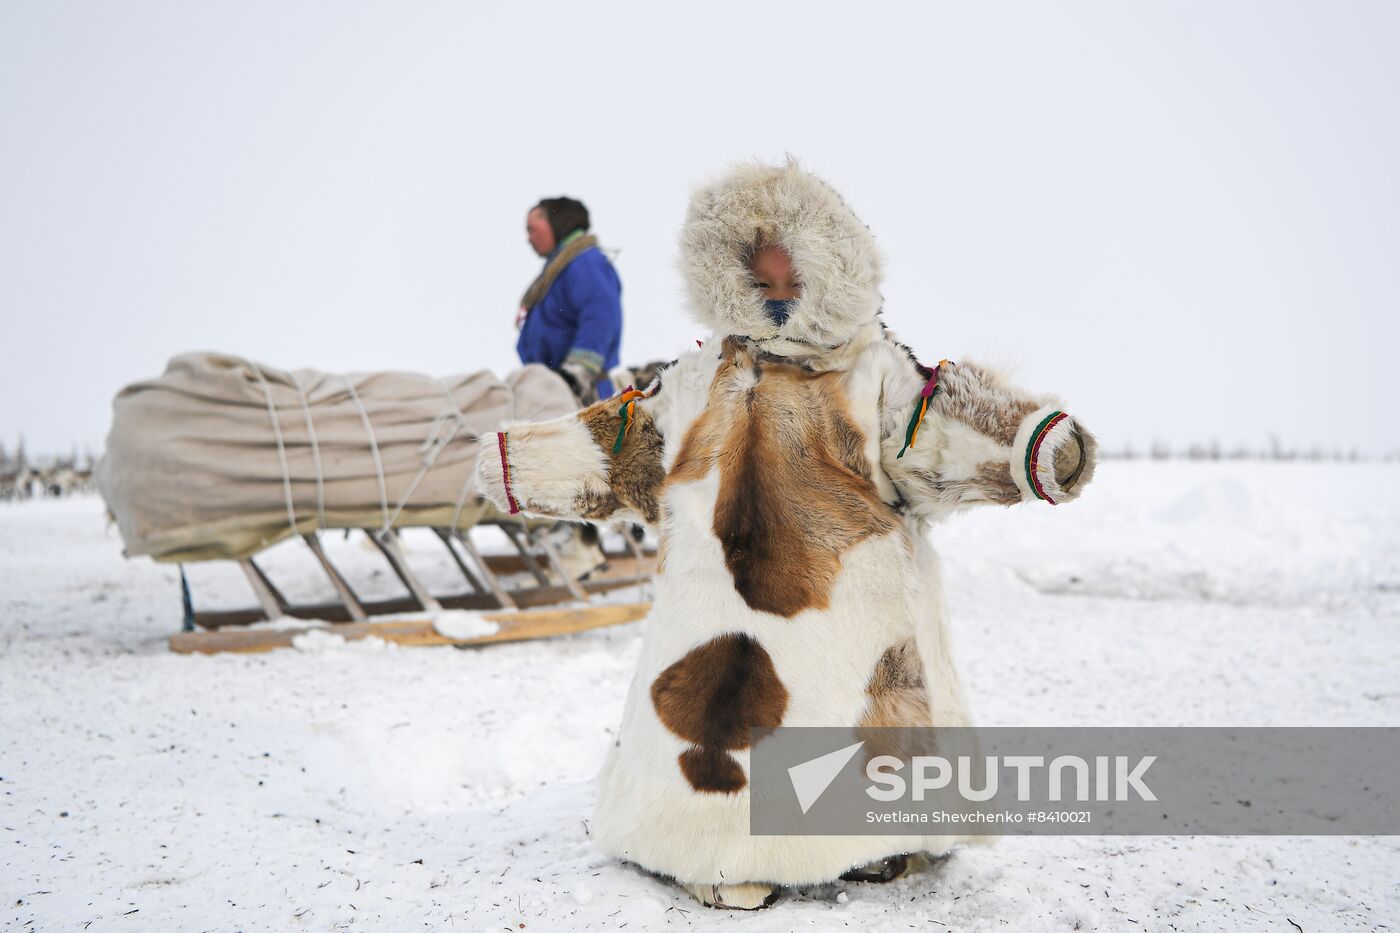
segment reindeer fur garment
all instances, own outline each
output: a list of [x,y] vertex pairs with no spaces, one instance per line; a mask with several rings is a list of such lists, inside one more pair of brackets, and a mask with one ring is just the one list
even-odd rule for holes
[[[552,422],[512,425],[484,448],[477,470],[484,494],[535,515],[646,522],[658,531],[662,551],[653,607],[616,745],[602,773],[592,834],[605,851],[686,883],[820,883],[878,858],[913,851],[943,852],[960,840],[953,836],[765,837],[749,835],[748,745],[751,727],[965,725],[971,722],[950,654],[937,561],[928,539],[929,523],[969,504],[1074,499],[1093,473],[1094,440],[1070,417],[1055,417],[1058,405],[1009,387],[996,374],[972,364],[945,365],[914,445],[898,456],[930,375],[880,322],[880,260],[871,234],[829,186],[790,164],[742,166],[694,195],[681,238],[683,267],[695,315],[714,335],[664,371],[633,409],[619,451],[620,403],[611,399]],[[802,294],[781,326],[769,319],[747,268],[756,243],[779,244],[791,253]]]

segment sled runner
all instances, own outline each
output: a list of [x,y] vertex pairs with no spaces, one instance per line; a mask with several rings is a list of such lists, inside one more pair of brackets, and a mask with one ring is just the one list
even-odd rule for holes
[[[625,551],[601,551],[605,562],[576,580],[551,536],[552,526],[488,519],[476,527],[499,527],[517,550],[515,554],[483,554],[472,540],[471,530],[432,529],[463,578],[466,589],[450,594],[433,594],[409,566],[398,533],[362,529],[407,591],[405,596],[371,601],[362,599],[327,554],[317,534],[304,535],[304,541],[338,596],[335,602],[296,604],[289,601],[252,555],[238,561],[258,605],[242,609],[196,609],[183,565],[181,571],[184,624],[181,632],[170,638],[171,649],[181,653],[254,652],[293,645],[293,639],[313,627],[249,628],[263,622],[297,619],[333,623],[324,630],[351,640],[372,636],[407,645],[468,645],[546,637],[642,619],[650,603],[591,604],[593,596],[646,583],[655,569],[655,557],[642,549],[629,533],[621,535]],[[480,637],[455,638],[439,633],[430,617],[446,610],[498,610],[481,616],[500,630]],[[375,622],[377,617],[422,613],[422,618]],[[567,609],[539,609],[565,603],[576,603]],[[510,582],[523,575],[529,582]]]
[[[512,419],[556,416],[577,410],[577,402],[564,381],[544,367],[528,366],[501,381],[488,372],[438,379],[404,372],[351,375],[275,370],[244,359],[214,354],[189,354],[174,358],[161,378],[126,387],[114,400],[114,421],[95,480],[125,543],[125,554],[181,564],[184,631],[170,640],[174,651],[264,650],[288,644],[306,628],[257,626],[275,620],[318,620],[349,639],[374,635],[405,644],[470,644],[538,637],[630,621],[646,613],[646,604],[592,605],[597,595],[648,581],[656,561],[627,533],[610,553],[581,541],[582,526],[517,520],[478,497],[472,478],[478,436]],[[404,588],[401,597],[365,599],[328,554],[321,535],[338,530],[365,535]],[[335,593],[335,600],[297,604],[288,599],[256,558],[273,544],[295,538],[301,539]],[[197,609],[184,563],[234,561],[247,579],[255,605],[238,609]],[[465,584],[451,592],[433,593],[409,564],[399,529],[430,528]],[[490,611],[499,631],[489,636],[456,639],[438,634],[428,617],[450,610]],[[505,539],[511,553],[485,553],[473,533],[492,529]],[[414,620],[376,621],[406,614],[420,616]]]

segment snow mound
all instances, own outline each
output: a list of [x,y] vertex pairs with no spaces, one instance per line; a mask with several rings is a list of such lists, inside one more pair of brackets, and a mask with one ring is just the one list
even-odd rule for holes
[[300,652],[319,653],[334,651],[378,652],[397,646],[380,638],[373,636],[351,640],[347,640],[343,635],[318,628],[314,628],[293,637],[292,646]]
[[481,614],[463,610],[444,610],[435,615],[433,622],[434,630],[443,637],[458,640],[467,640],[491,636],[501,631],[499,624],[484,618]]
[[1232,523],[1245,523],[1254,521],[1273,510],[1260,491],[1239,477],[1227,476],[1194,485],[1155,511],[1151,517],[1159,522],[1170,524],[1187,524],[1205,521],[1222,521]]

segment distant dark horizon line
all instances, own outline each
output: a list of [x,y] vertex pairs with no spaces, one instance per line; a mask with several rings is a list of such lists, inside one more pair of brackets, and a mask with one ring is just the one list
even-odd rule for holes
[[[1242,461],[1265,462],[1340,462],[1375,463],[1400,462],[1400,448],[1364,450],[1358,447],[1317,444],[1286,446],[1276,443],[1263,447],[1240,443],[1227,446],[1213,441],[1209,443],[1192,442],[1183,446],[1159,441],[1140,447],[1130,442],[1111,444],[1099,439],[1099,457],[1112,461],[1155,460]],[[22,451],[26,466],[50,465],[67,461],[97,463],[105,452],[100,445],[74,443],[61,453],[50,449],[37,453],[27,450],[23,433],[13,448],[0,439],[0,468],[16,464]]]

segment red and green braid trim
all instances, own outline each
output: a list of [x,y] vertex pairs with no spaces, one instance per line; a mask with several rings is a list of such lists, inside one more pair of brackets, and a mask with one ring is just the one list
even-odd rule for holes
[[1028,445],[1025,460],[1025,468],[1029,486],[1038,498],[1054,505],[1055,501],[1046,493],[1038,477],[1039,457],[1042,443],[1051,430],[1068,416],[1063,411],[1053,411],[1043,419],[1036,428]]

